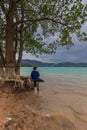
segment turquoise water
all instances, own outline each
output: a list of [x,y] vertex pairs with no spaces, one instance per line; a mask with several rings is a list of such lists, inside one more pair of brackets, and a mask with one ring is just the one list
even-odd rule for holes
[[[46,81],[44,83],[40,83],[40,91],[38,95],[31,94],[33,93],[28,93],[29,98],[27,96],[26,98],[26,102],[24,102],[33,108],[31,109],[39,110],[39,112],[47,113],[52,112],[57,112],[60,107],[62,108],[62,109],[66,107],[68,110],[68,106],[75,108],[78,112],[79,106],[84,106],[83,103],[86,105],[86,102],[84,100],[87,96],[87,67],[39,67],[38,70],[42,76],[40,77]],[[32,68],[30,67],[22,67],[21,70],[21,74],[28,75],[30,75]],[[29,100],[30,97],[31,100]],[[73,104],[72,102],[73,99]],[[70,96],[70,100],[69,98]]]
[[[87,87],[87,67],[39,67],[38,70],[40,72],[41,78],[45,80],[45,82],[43,83],[41,83],[41,90],[44,91],[43,88],[44,85],[45,87],[46,92],[51,91],[53,88],[53,91],[60,91],[65,90],[64,92],[66,91],[67,93],[69,89],[69,92],[75,92],[76,94],[76,91],[80,91],[81,88],[81,90],[83,89],[85,90]],[[30,74],[32,70],[32,68],[30,67],[22,67],[21,70],[21,74],[27,75],[31,75]],[[83,94],[86,93],[87,91],[83,91],[79,92]]]
[[[52,75],[56,74],[54,75],[63,74],[71,74],[74,75],[72,74],[78,75],[82,75],[80,74],[85,75],[87,76],[87,67],[39,67],[38,70],[39,71],[43,74],[48,75],[52,74]],[[32,67],[21,67],[21,73],[25,74],[29,74],[32,70]]]
[[[53,80],[59,80],[57,79],[63,80],[64,80],[64,79],[69,81],[69,80],[73,81],[72,80],[78,81],[78,79],[80,83],[80,81],[85,82],[86,82],[87,78],[87,67],[39,67],[38,70],[40,73],[42,79],[43,77],[46,81],[46,79],[51,82],[51,78],[53,82]],[[22,67],[21,70],[21,74],[27,75],[31,75],[30,74],[32,70],[32,68],[30,67]]]

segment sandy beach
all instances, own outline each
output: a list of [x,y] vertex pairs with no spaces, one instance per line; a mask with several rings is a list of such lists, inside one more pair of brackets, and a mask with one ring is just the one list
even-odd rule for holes
[[[80,95],[76,94],[65,93],[61,92],[58,94],[59,93],[54,93],[54,97],[57,98],[57,103],[58,101],[57,108],[54,106],[56,103],[56,102],[53,104],[50,103],[50,99],[48,103],[47,102],[47,107],[42,101],[44,101],[40,98],[39,93],[31,92],[33,91],[23,91],[13,92],[13,89],[9,86],[0,86],[0,130],[87,130],[87,96]],[[50,112],[48,109],[46,108],[50,108]],[[54,103],[54,99],[53,97],[53,101]],[[54,110],[52,109],[55,108]],[[35,101],[35,105],[34,103]]]

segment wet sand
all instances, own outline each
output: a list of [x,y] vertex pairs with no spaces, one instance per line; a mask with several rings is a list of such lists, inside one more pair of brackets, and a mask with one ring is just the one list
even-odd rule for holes
[[[39,93],[35,93],[34,91],[23,91],[13,92],[13,89],[9,86],[0,86],[0,130],[87,130],[87,96],[86,94],[84,95],[76,93],[70,93],[70,92],[58,89],[58,91],[53,91],[53,94],[51,94],[51,91],[47,91],[46,88],[43,92],[43,88],[41,88]],[[42,95],[46,94],[45,95],[45,96]]]

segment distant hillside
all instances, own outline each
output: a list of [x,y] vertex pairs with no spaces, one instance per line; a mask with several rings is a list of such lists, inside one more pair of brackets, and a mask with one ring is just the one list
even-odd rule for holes
[[67,62],[63,62],[61,63],[55,64],[55,67],[87,67],[87,63],[77,63]]
[[36,66],[34,65],[41,67],[87,67],[87,63],[75,63],[69,62],[55,63],[46,63],[39,61],[34,60],[30,60],[24,59],[23,61],[22,59],[21,66]]
[[24,59],[23,61],[22,59],[21,65],[24,66],[36,66],[34,65],[41,67],[51,67],[55,65],[54,63],[45,63],[38,61],[34,60],[30,60]]

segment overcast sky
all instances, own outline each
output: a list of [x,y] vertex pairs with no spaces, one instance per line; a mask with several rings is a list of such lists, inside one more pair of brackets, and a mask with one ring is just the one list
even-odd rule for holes
[[40,57],[38,57],[38,58],[34,56],[29,53],[26,54],[24,51],[23,58],[24,59],[28,59],[37,60],[45,62],[55,63],[66,62],[77,62],[75,63],[82,62],[86,62],[87,64],[87,42],[79,42],[77,43],[68,50],[66,49],[68,48],[63,47],[59,47],[56,52],[56,54],[52,55],[40,55]]
[[[54,63],[67,62],[73,62],[77,63],[82,62],[86,62],[87,64],[87,41],[85,42],[79,42],[76,37],[74,37],[74,41],[75,45],[70,48],[68,51],[67,48],[63,47],[58,47],[55,54],[53,55],[40,55],[38,58],[34,56],[29,53],[26,54],[24,51],[23,55],[23,59],[27,59],[38,60],[44,62]],[[82,30],[87,32],[87,22],[82,28]],[[87,4],[87,0],[83,0],[83,3],[86,4]],[[51,39],[52,41],[52,38]]]
[[73,46],[68,50],[64,47],[59,47],[57,50],[56,54],[51,56],[43,56],[42,59],[47,62],[52,62],[56,63],[63,62],[87,62],[87,43],[79,43]]
[[[78,40],[74,34],[73,38],[74,44],[75,42],[74,46],[70,47],[67,51],[67,48],[65,47],[58,47],[55,54],[53,55],[40,55],[38,58],[34,56],[29,53],[26,54],[24,51],[23,55],[23,59],[27,59],[38,60],[44,62],[53,63],[68,62],[74,62],[76,63],[83,62],[87,63],[87,41],[85,42],[78,41]],[[83,30],[87,32],[87,22],[83,27],[82,31]],[[52,40],[52,37],[49,39],[47,40]]]

